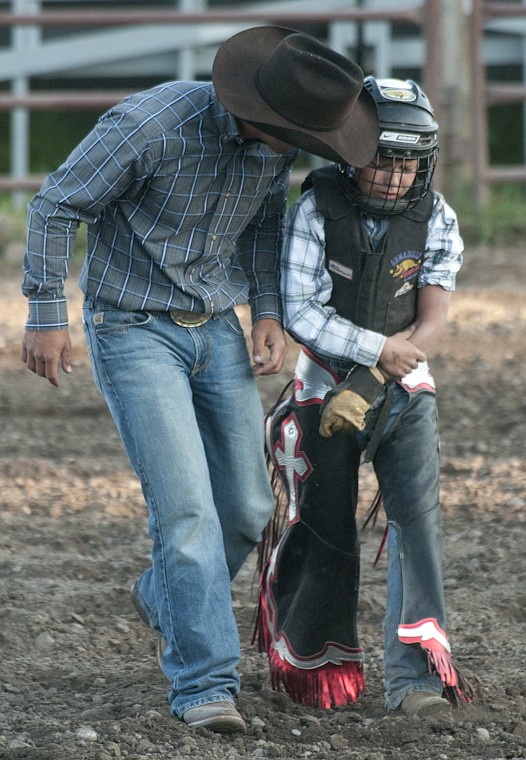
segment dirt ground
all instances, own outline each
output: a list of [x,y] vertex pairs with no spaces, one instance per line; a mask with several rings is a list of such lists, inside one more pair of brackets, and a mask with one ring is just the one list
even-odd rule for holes
[[[226,760],[257,758],[372,760],[405,757],[415,760],[489,760],[526,757],[526,570],[524,529],[526,497],[526,403],[524,391],[526,335],[526,255],[521,249],[496,251],[482,248],[468,251],[450,313],[448,332],[431,360],[438,387],[442,437],[445,574],[450,636],[457,662],[476,685],[476,703],[455,712],[454,722],[433,725],[421,720],[383,714],[381,621],[384,605],[385,556],[375,569],[372,563],[384,529],[383,521],[364,531],[359,635],[366,654],[366,695],[354,706],[327,712],[300,707],[269,688],[265,658],[250,645],[254,611],[253,562],[249,561],[234,583],[233,596],[242,639],[242,691],[237,704],[249,724],[246,736],[222,737],[202,729],[194,733],[168,715],[167,685],[155,664],[153,638],[134,613],[129,596],[129,586],[147,562],[150,548],[146,530],[146,513],[138,483],[128,465],[111,419],[92,382],[80,326],[80,298],[74,274],[70,282],[72,330],[75,347],[74,371],[57,390],[25,370],[17,356],[25,317],[18,266],[0,265],[0,758],[38,760],[95,760],[193,757]],[[289,378],[296,353],[292,346],[287,368],[279,377],[262,379],[259,386],[265,407],[269,407]],[[371,470],[363,469],[361,519],[367,510],[375,485]]]

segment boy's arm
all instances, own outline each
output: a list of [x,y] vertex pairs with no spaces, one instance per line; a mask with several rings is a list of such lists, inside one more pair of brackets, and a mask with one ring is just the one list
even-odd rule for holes
[[330,437],[334,432],[360,430],[365,427],[365,416],[371,403],[382,390],[383,378],[401,377],[417,367],[419,361],[425,361],[425,353],[434,346],[442,335],[446,322],[451,293],[436,285],[427,285],[418,290],[417,315],[415,321],[408,330],[387,338],[378,365],[382,375],[375,369],[360,367],[358,372],[352,375],[326,396],[322,411],[320,434],[325,437]]
[[417,315],[415,321],[407,330],[387,338],[378,363],[379,368],[387,379],[394,377],[402,377],[418,366],[418,362],[425,360],[427,352],[437,343],[443,333],[447,319],[447,313],[452,293],[437,285],[426,285],[419,289],[417,305]]
[[416,320],[407,331],[388,338],[379,360],[378,365],[387,377],[399,377],[408,373],[412,367],[398,360],[403,357],[405,347],[410,344],[426,353],[435,345],[443,333],[452,292],[455,287],[456,275],[462,263],[463,242],[459,232],[457,217],[454,211],[439,194],[435,193],[432,216],[429,222],[424,261],[419,274],[419,287]]
[[417,316],[412,328],[412,332],[409,341],[426,353],[437,344],[444,331],[447,320],[447,315],[452,293],[437,285],[427,285],[419,289],[417,305]]
[[324,218],[316,209],[313,191],[309,189],[290,208],[285,229],[281,263],[281,289],[285,327],[296,341],[306,346],[322,358],[338,360],[347,366],[356,363],[371,367],[376,366],[386,339],[383,335],[360,327],[337,314],[334,308],[328,304],[332,291],[332,280],[326,268],[325,251]]
[[417,303],[417,315],[412,328],[411,342],[426,352],[434,347],[443,334],[451,298],[455,288],[457,274],[462,264],[464,246],[460,233],[456,214],[440,194],[435,193],[433,211],[429,224],[424,261],[419,274],[419,287]]

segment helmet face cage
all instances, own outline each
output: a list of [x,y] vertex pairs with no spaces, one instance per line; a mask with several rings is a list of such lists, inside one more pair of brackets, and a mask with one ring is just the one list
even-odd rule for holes
[[438,155],[438,147],[435,147],[430,155],[396,155],[391,151],[379,150],[370,164],[362,169],[355,170],[352,181],[356,201],[362,210],[373,216],[381,217],[397,215],[413,207],[422,200],[429,191]]
[[373,77],[366,77],[364,84],[376,101],[380,124],[379,149],[370,164],[362,169],[352,169],[350,179],[350,191],[360,208],[371,216],[386,217],[402,213],[420,202],[429,191],[438,155],[437,127],[432,108],[427,97],[416,83],[410,80],[377,80]]

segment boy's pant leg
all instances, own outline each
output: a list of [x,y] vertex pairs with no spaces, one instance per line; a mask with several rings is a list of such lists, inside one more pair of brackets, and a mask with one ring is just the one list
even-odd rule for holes
[[[402,643],[398,636],[398,625],[415,623],[427,617],[435,618],[441,627],[445,629],[445,608],[442,578],[442,538],[439,493],[439,444],[435,397],[431,394],[423,393],[411,398],[403,411],[377,450],[374,465],[382,492],[389,526],[388,548],[387,603],[384,624],[385,651],[384,655],[386,706],[391,710],[396,708],[407,693],[416,690],[442,692],[442,683],[437,675],[429,673],[426,652],[420,647]],[[406,393],[400,389],[397,394]]]

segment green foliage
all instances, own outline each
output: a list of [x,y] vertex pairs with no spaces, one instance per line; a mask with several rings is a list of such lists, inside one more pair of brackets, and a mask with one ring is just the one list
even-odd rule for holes
[[69,154],[86,135],[96,123],[99,113],[94,111],[83,110],[85,111],[53,112],[36,112],[31,115],[31,135],[30,160],[31,172],[37,174],[46,174],[55,169],[66,159]]
[[493,107],[488,110],[488,122],[489,156],[491,164],[502,165],[524,164],[524,140],[523,136],[524,124],[524,108],[523,103],[512,103]]
[[0,218],[2,221],[0,232],[0,246],[8,242],[21,242],[25,240],[26,228],[26,216],[25,203],[23,206],[15,205],[9,195],[4,195],[0,194]]
[[[93,111],[85,111],[45,112],[34,112],[31,116],[30,155],[29,160],[31,174],[46,174],[58,167],[94,125],[100,113]],[[9,154],[10,148],[9,137],[10,129],[9,114],[0,112],[0,173],[9,173]]]
[[462,235],[467,246],[485,243],[489,243],[502,245],[515,243],[524,239],[526,235],[526,186],[522,184],[500,184],[492,187],[488,201],[482,211],[477,211],[472,200],[472,195],[468,192],[464,193],[462,201],[454,206],[458,216]]
[[289,208],[297,199],[300,195],[301,191],[299,186],[294,185],[290,187],[287,197],[287,208]]

